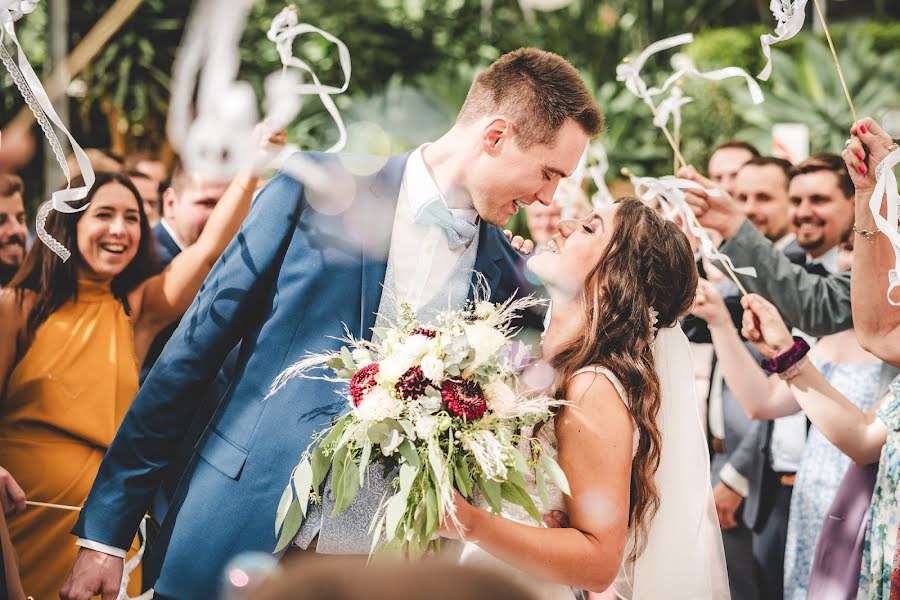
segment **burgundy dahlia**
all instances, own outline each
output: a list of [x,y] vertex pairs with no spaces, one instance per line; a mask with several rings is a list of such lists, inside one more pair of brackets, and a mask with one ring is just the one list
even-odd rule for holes
[[394,387],[400,395],[403,400],[413,400],[425,394],[427,387],[431,385],[431,381],[425,377],[423,372],[420,366],[416,365],[407,370],[400,378]]
[[376,385],[375,377],[379,370],[379,363],[371,363],[357,371],[350,380],[349,389],[350,395],[354,406],[358,406],[361,402],[364,394]]
[[431,339],[435,339],[437,332],[431,329],[420,327],[413,331],[411,335],[421,335]]
[[482,388],[476,381],[463,381],[447,380],[442,384],[441,393],[443,401],[450,413],[456,416],[463,416],[469,420],[481,418],[487,409],[487,405]]

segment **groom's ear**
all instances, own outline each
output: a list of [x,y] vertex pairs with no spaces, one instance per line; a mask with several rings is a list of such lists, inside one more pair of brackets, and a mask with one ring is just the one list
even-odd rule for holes
[[504,117],[492,117],[483,129],[482,136],[482,144],[483,150],[489,154],[496,154],[500,149],[500,145],[504,138],[508,140],[512,132],[509,122]]

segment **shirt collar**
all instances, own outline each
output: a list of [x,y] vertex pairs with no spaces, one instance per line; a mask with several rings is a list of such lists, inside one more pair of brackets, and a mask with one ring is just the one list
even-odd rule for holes
[[163,228],[169,235],[178,247],[180,251],[184,251],[186,247],[182,244],[177,235],[165,218],[161,218],[159,221]]
[[813,258],[807,253],[806,257],[807,261],[807,264],[821,264],[828,272],[833,274],[838,272],[838,267],[839,247],[835,246],[817,258]]
[[[426,165],[423,156],[424,145],[413,151],[408,160],[404,174],[404,182],[410,214],[416,214],[428,202],[437,196],[446,204],[446,200]],[[456,217],[462,218],[472,223],[476,222],[478,215],[473,206],[457,208],[449,208],[450,212]]]

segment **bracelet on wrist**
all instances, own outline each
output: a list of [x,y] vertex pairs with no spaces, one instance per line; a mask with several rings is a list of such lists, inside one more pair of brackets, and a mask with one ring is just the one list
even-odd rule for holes
[[795,336],[793,345],[784,352],[773,358],[762,360],[761,367],[770,373],[776,373],[780,374],[785,372],[790,368],[801,361],[807,354],[810,348],[808,344],[804,339]]
[[859,228],[856,226],[855,222],[852,227],[853,231],[864,238],[869,242],[873,242],[878,230],[871,231]]
[[778,376],[785,381],[789,381],[797,377],[800,373],[810,362],[808,356],[804,355],[801,359],[783,372],[778,373]]

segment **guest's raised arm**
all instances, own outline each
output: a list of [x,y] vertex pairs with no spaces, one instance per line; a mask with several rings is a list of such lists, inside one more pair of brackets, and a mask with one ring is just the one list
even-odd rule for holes
[[[851,290],[853,317],[857,336],[862,347],[890,364],[900,367],[900,343],[896,342],[900,327],[900,307],[891,305],[888,301],[888,272],[895,267],[895,254],[891,243],[886,236],[878,231],[870,207],[875,180],[875,169],[890,152],[893,141],[873,119],[867,117],[852,126],[850,142],[842,153],[856,189],[855,226],[855,238]],[[879,199],[881,216],[885,216],[886,204],[883,198]],[[900,291],[894,290],[893,301],[900,301]]]

